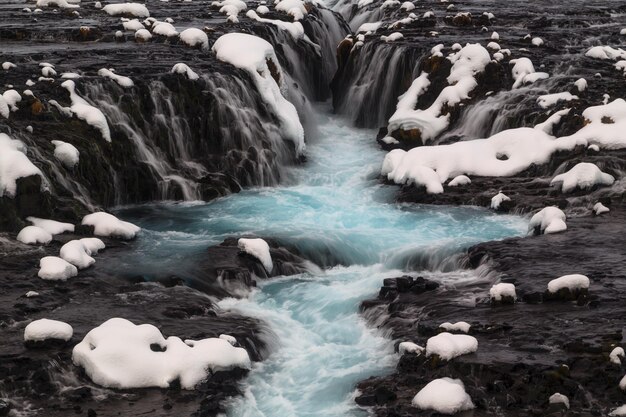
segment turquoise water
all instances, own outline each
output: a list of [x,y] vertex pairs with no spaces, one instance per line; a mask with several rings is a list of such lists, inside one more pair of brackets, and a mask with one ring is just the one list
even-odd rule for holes
[[[167,204],[136,209],[123,210],[119,214],[145,228],[138,242],[140,255],[123,266],[149,276],[168,272],[186,278],[186,258],[227,237],[248,234],[270,237],[295,245],[304,254],[333,267],[296,276],[279,278],[263,282],[248,298],[222,300],[220,307],[263,319],[275,335],[271,357],[255,366],[245,383],[246,396],[232,401],[228,415],[235,417],[320,417],[362,415],[352,401],[356,382],[369,376],[391,371],[396,362],[391,341],[367,326],[358,314],[359,301],[376,295],[383,278],[397,276],[408,266],[456,252],[473,243],[524,234],[527,222],[519,217],[496,215],[484,209],[401,205],[392,203],[396,188],[379,184],[378,175],[384,153],[376,146],[374,131],[354,129],[337,116],[321,115],[319,138],[308,145],[307,163],[286,172],[286,185],[277,188],[249,190],[208,203]],[[440,279],[453,280],[455,275],[440,273]]]

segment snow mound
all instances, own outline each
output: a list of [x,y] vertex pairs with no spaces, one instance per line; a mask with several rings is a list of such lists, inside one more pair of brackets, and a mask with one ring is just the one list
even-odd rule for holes
[[219,12],[224,14],[228,16],[228,21],[235,23],[239,22],[238,21],[238,14],[242,11],[246,10],[247,6],[245,2],[241,0],[226,0],[222,1],[215,1],[211,3],[211,6],[216,7],[220,7]]
[[152,38],[152,34],[146,29],[140,29],[136,31],[134,36],[137,41],[144,42],[148,41]]
[[96,262],[91,256],[91,251],[86,247],[84,243],[79,240],[72,240],[61,247],[60,252],[60,256],[61,258],[77,267],[79,269],[84,269],[90,266]]
[[615,347],[611,352],[609,356],[609,358],[610,362],[614,364],[621,365],[621,359],[625,357],[626,355],[624,349],[621,347]]
[[197,341],[187,339],[183,342],[180,338],[172,336],[165,339],[161,333],[155,326],[148,324],[136,325],[126,319],[112,318],[89,332],[81,342],[74,347],[72,357],[75,365],[82,366],[92,381],[102,386],[114,388],[168,387],[174,380],[179,380],[183,389],[193,389],[213,372],[228,370],[238,368],[249,369],[251,365],[250,359],[245,349],[234,347],[227,341],[219,338],[210,338]]
[[559,393],[556,393],[549,397],[549,403],[552,404],[564,404],[567,409],[571,408],[570,407],[570,403],[568,397],[564,395]]
[[606,60],[622,60],[626,59],[626,51],[620,48],[615,49],[609,46],[596,46],[589,49],[584,55],[591,58]]
[[76,267],[63,259],[55,256],[48,256],[40,259],[40,269],[38,273],[39,277],[45,280],[66,280],[77,275],[78,271]]
[[622,417],[626,416],[626,405],[623,405],[615,409],[609,413],[609,416],[614,417]]
[[61,234],[67,232],[74,232],[75,228],[74,224],[68,223],[64,223],[53,220],[37,218],[32,216],[25,219],[30,222],[35,226],[39,227],[45,230],[52,235],[56,235]]
[[564,212],[555,206],[549,206],[541,210],[532,217],[529,224],[529,231],[539,229],[540,233],[549,234],[564,231],[567,229],[566,220],[566,216]]
[[454,187],[471,184],[471,182],[470,178],[464,175],[459,175],[455,177],[448,183],[449,188],[450,187]]
[[55,146],[54,156],[66,167],[71,169],[72,168],[79,163],[80,153],[76,147],[69,143],[57,140],[53,140],[51,143]]
[[225,340],[234,346],[238,343],[237,342],[236,338],[230,335],[224,334],[222,334],[218,337],[221,339]]
[[106,246],[103,241],[97,238],[83,238],[79,240],[90,253],[91,254],[97,254],[100,250],[105,249]]
[[610,212],[610,209],[600,202],[597,202],[593,207],[593,211],[595,215],[598,215]]
[[587,89],[588,84],[585,78],[580,78],[574,82],[574,85],[580,93],[584,91]]
[[426,347],[426,356],[437,355],[444,360],[450,360],[459,356],[475,352],[478,348],[478,341],[474,336],[453,334],[444,332],[428,339]]
[[257,14],[254,10],[251,10],[246,13],[247,17],[262,23],[268,23],[278,27],[282,30],[289,32],[292,37],[297,40],[305,37],[304,26],[299,22],[287,22],[280,20],[261,18]]
[[27,177],[33,175],[38,175],[43,178],[41,171],[30,161],[26,155],[26,147],[22,141],[11,139],[6,133],[0,133],[0,197],[4,196],[13,197],[15,196],[17,186],[16,182],[18,178]]
[[6,71],[7,71],[13,68],[17,67],[17,65],[11,62],[7,61],[6,61],[2,63],[2,68]]
[[198,46],[202,48],[208,48],[209,43],[207,34],[203,31],[199,29],[195,28],[189,28],[180,33],[180,40],[192,48]]
[[380,28],[383,24],[383,23],[379,21],[380,22],[374,22],[364,23],[360,25],[356,32],[357,34],[362,33],[373,33]]
[[308,13],[303,1],[299,0],[275,0],[275,10],[284,12],[293,17],[294,20],[297,21],[303,19]]
[[506,201],[511,201],[511,199],[503,193],[501,191],[491,199],[490,207],[495,210],[499,209],[501,204]]
[[492,286],[489,293],[491,299],[497,301],[501,301],[505,297],[511,297],[514,301],[516,298],[516,292],[515,285],[511,283],[500,283]]
[[107,142],[111,142],[110,130],[106,119],[103,113],[95,107],[91,105],[77,94],[75,90],[75,84],[73,80],[67,80],[60,85],[70,92],[71,106],[69,110],[79,118],[100,131],[103,137]]
[[401,342],[398,346],[398,351],[400,355],[402,355],[406,353],[421,354],[424,350],[424,348],[412,342],[408,341],[404,342]]
[[37,342],[49,339],[54,339],[66,341],[70,340],[73,334],[73,328],[68,324],[61,321],[45,319],[41,319],[30,322],[26,327],[24,331],[24,341],[35,341]]
[[36,7],[40,8],[41,7],[49,7],[53,6],[64,9],[74,8],[78,8],[80,6],[76,4],[69,4],[72,3],[65,0],[37,0]]
[[270,252],[269,246],[265,240],[259,238],[253,239],[242,238],[238,240],[238,246],[241,250],[258,259],[262,264],[267,272],[270,274],[273,268],[273,264]]
[[108,213],[102,212],[97,212],[85,216],[82,221],[82,225],[87,225],[94,226],[94,235],[101,236],[127,239],[133,239],[140,230],[139,227],[131,223],[123,221]]
[[17,111],[17,103],[21,101],[22,99],[21,95],[15,90],[13,89],[9,89],[2,94],[2,97],[12,112],[13,111]]
[[555,105],[560,101],[564,101],[568,102],[574,100],[578,100],[579,97],[568,92],[560,92],[562,93],[557,93],[542,95],[537,98],[537,103],[541,108],[546,109]]
[[439,413],[451,415],[459,412],[473,409],[474,405],[470,397],[465,391],[464,385],[461,380],[444,377],[432,381],[419,391],[412,401],[412,405],[422,410],[433,410]]
[[512,87],[515,89],[527,84],[531,84],[539,80],[548,78],[549,74],[542,72],[536,72],[533,64],[531,60],[525,57],[511,60],[509,62],[514,65],[512,69],[512,75],[515,81]]
[[113,69],[102,68],[98,71],[98,75],[111,79],[121,86],[125,88],[129,88],[134,86],[134,82],[128,77],[122,76],[115,74]]
[[108,4],[101,9],[112,16],[124,15],[128,15],[136,17],[149,17],[150,15],[149,11],[145,5],[137,3],[122,3],[118,4]]
[[469,323],[462,321],[454,323],[446,322],[440,325],[439,327],[444,329],[447,331],[459,331],[464,333],[468,333],[471,327]]
[[576,189],[588,189],[600,185],[612,185],[615,180],[613,176],[603,172],[593,163],[579,163],[565,173],[556,176],[552,179],[551,184],[561,184],[561,191],[564,193],[570,192]]
[[548,283],[548,292],[555,293],[562,289],[568,288],[570,291],[582,289],[588,289],[590,284],[590,280],[587,276],[579,274],[573,274],[569,275],[566,275],[553,280]]
[[178,32],[174,26],[170,23],[166,22],[157,22],[151,26],[153,34],[169,37],[178,36]]
[[144,25],[137,19],[131,19],[129,20],[123,21],[122,25],[123,25],[124,30],[131,31],[137,31],[141,29],[145,29]]
[[52,239],[52,235],[48,232],[40,227],[34,226],[26,226],[19,232],[16,238],[19,241],[25,244],[33,245],[40,244],[48,244]]
[[248,72],[252,77],[260,94],[279,119],[284,135],[294,142],[297,154],[302,154],[305,148],[304,139],[304,131],[299,119],[297,111],[294,105],[285,99],[287,85],[278,60],[270,43],[256,36],[240,33],[230,33],[221,36],[215,43],[212,49],[218,59]]
[[189,80],[195,80],[199,79],[199,75],[192,70],[189,66],[183,63],[178,63],[173,66],[173,67],[170,72],[172,73],[176,73],[185,75]]

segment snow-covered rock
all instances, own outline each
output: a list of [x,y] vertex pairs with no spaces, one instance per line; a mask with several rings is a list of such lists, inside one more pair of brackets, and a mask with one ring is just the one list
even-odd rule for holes
[[449,332],[454,331],[459,331],[464,333],[468,333],[471,327],[469,323],[462,321],[454,323],[447,322],[443,323],[439,326],[439,327],[444,329]]
[[140,29],[136,31],[134,36],[137,41],[141,42],[145,42],[149,41],[152,37],[152,34],[146,29]]
[[122,24],[124,29],[128,31],[137,31],[143,29],[145,29],[144,25],[137,19],[129,19],[131,20],[123,21]]
[[134,86],[134,82],[128,77],[115,74],[112,69],[103,68],[98,71],[98,75],[111,79],[121,86],[125,88],[129,88]]
[[489,292],[491,300],[495,301],[499,301],[510,300],[515,301],[516,297],[516,289],[514,284],[510,283],[499,283],[492,286]]
[[85,269],[95,263],[95,259],[91,258],[91,251],[86,247],[84,243],[79,240],[72,240],[63,245],[60,250],[60,257],[80,269]]
[[44,244],[48,244],[52,239],[52,235],[48,232],[40,227],[34,226],[26,226],[19,232],[16,238],[20,242],[31,245]]
[[610,209],[600,202],[597,202],[593,207],[593,211],[595,215],[599,215],[610,212]]
[[574,85],[580,93],[584,91],[587,89],[588,84],[585,78],[580,78],[574,82]]
[[624,349],[621,347],[615,347],[611,352],[609,356],[609,358],[610,362],[614,364],[621,365],[621,359],[623,359],[626,355]]
[[119,219],[111,214],[103,212],[97,212],[85,216],[82,221],[82,225],[89,225],[94,227],[94,235],[101,236],[125,239],[133,239],[140,230],[140,228],[133,224]]
[[26,327],[24,331],[24,341],[29,342],[40,342],[46,340],[53,339],[66,341],[70,340],[73,334],[73,328],[68,324],[61,321],[45,319],[40,319],[31,322]]
[[299,39],[304,38],[305,34],[303,25],[299,22],[287,22],[280,20],[276,19],[272,19],[260,18],[254,10],[250,10],[245,14],[249,18],[255,20],[259,22],[271,24],[278,27],[282,30],[287,31],[295,40]]
[[230,335],[224,334],[222,334],[218,337],[221,339],[225,340],[234,346],[238,343],[237,342],[236,338]]
[[455,177],[448,183],[449,188],[450,187],[455,187],[470,184],[471,182],[470,178],[464,175],[459,175]]
[[616,179],[612,175],[602,172],[595,164],[582,162],[584,163],[579,163],[565,173],[556,176],[552,179],[551,184],[561,184],[561,190],[563,193],[567,193],[577,189],[588,189],[595,186],[608,185],[612,185]]
[[564,395],[559,393],[556,393],[549,397],[549,404],[563,404],[568,410],[570,407],[570,403],[568,397]]
[[474,405],[470,397],[466,392],[462,381],[458,379],[453,379],[445,377],[432,381],[419,391],[412,401],[412,405],[422,410],[433,410],[439,413],[451,415],[459,412],[473,409]]
[[542,72],[536,72],[533,64],[531,60],[525,57],[510,60],[509,62],[514,65],[512,69],[512,75],[515,81],[512,88],[518,88],[524,85],[533,83],[539,80],[548,78],[549,74]]
[[105,249],[106,246],[102,240],[97,238],[83,238],[79,240],[90,253],[90,255],[94,255],[98,253],[100,250]]
[[183,63],[178,63],[173,66],[173,67],[170,72],[172,73],[176,73],[185,75],[189,80],[195,80],[199,79],[199,75],[192,70],[189,66]]
[[71,169],[79,163],[80,154],[77,148],[73,145],[69,143],[58,140],[54,140],[51,142],[55,147],[54,156],[66,167]]
[[545,234],[556,233],[564,231],[567,229],[565,213],[557,207],[553,206],[549,206],[541,210],[532,217],[529,223],[529,231],[538,230],[540,233]]
[[101,9],[112,16],[127,15],[138,17],[149,17],[150,15],[149,11],[145,5],[137,3],[121,3],[117,4],[108,4]]
[[238,247],[243,251],[256,258],[260,261],[267,272],[271,273],[273,268],[273,264],[270,252],[269,246],[265,240],[259,238],[251,239],[246,238],[242,238],[238,240]]
[[562,289],[567,289],[571,291],[583,289],[588,289],[590,284],[590,280],[587,276],[580,274],[572,274],[570,275],[565,275],[550,281],[547,288],[549,293],[556,293]]
[[51,6],[57,7],[63,9],[74,9],[79,7],[79,5],[77,4],[70,4],[72,3],[66,0],[37,0],[36,5],[38,8],[45,7],[53,7]]
[[17,111],[17,103],[19,103],[22,99],[21,95],[15,90],[13,89],[9,89],[2,94],[2,97],[12,112],[13,111]]
[[275,3],[275,10],[284,12],[293,17],[294,21],[302,20],[308,12],[303,1],[301,0],[276,0]]
[[171,23],[165,22],[156,22],[151,26],[152,33],[158,35],[167,37],[171,37],[178,36],[179,32],[176,29]]
[[203,31],[199,29],[195,28],[189,28],[180,33],[180,40],[189,46],[194,47],[198,46],[202,48],[208,48],[208,43],[209,43],[207,34]]
[[[75,364],[82,367],[93,382],[103,386],[114,388],[168,387],[174,380],[179,380],[183,389],[194,389],[196,385],[208,377],[209,372],[225,371],[236,368],[249,369],[251,365],[250,359],[245,349],[232,346],[226,339],[210,338],[197,341],[187,339],[183,342],[180,338],[172,336],[166,339],[155,326],[148,324],[136,325],[129,321],[121,318],[112,318],[89,332],[81,342],[74,347],[72,357]],[[151,345],[159,345],[158,351],[151,349]]]
[[478,342],[476,338],[472,336],[466,335],[452,334],[447,332],[443,332],[428,339],[426,347],[426,356],[437,355],[444,360],[449,360],[462,355],[472,353],[476,351],[478,347]]
[[500,191],[499,193],[494,196],[491,200],[490,207],[495,210],[498,210],[503,202],[507,201],[511,201],[511,199],[506,195]]
[[45,230],[52,235],[61,234],[67,232],[74,232],[75,228],[74,224],[60,222],[53,220],[37,218],[32,216],[25,219],[30,222],[35,226],[39,227]]
[[531,44],[534,46],[538,47],[543,45],[544,43],[544,42],[541,38],[537,37],[534,37],[533,39],[532,37]]
[[568,102],[574,100],[578,100],[579,97],[568,92],[559,92],[561,93],[556,93],[544,95],[539,96],[537,99],[537,103],[541,108],[546,109],[555,105],[559,102],[563,101]]
[[398,346],[398,353],[401,355],[406,354],[404,353],[421,354],[424,350],[424,348],[414,343],[409,341],[404,341],[406,342],[401,342]]
[[77,94],[75,90],[75,84],[73,80],[67,80],[60,85],[70,92],[71,106],[69,110],[79,118],[95,128],[101,132],[102,136],[107,142],[111,141],[110,131],[105,115],[98,109],[91,105]]
[[63,259],[59,257],[52,256],[48,256],[40,259],[40,269],[38,273],[39,277],[45,280],[66,280],[77,275],[78,271],[76,267]]
[[626,405],[623,405],[613,410],[609,413],[609,416],[614,417],[625,417],[626,415]]
[[30,161],[26,155],[26,147],[22,141],[14,140],[4,133],[0,133],[0,197],[5,196],[14,197],[16,192],[16,181],[20,178],[35,175],[43,176],[40,170]]

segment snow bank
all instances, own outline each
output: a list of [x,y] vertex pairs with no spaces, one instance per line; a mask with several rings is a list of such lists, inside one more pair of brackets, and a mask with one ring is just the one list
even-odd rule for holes
[[66,280],[77,275],[78,271],[76,267],[63,259],[55,256],[48,256],[40,259],[40,269],[38,273],[39,277],[46,280]]
[[123,3],[119,4],[108,4],[101,9],[112,16],[125,15],[129,15],[137,17],[149,17],[150,15],[149,11],[145,5],[137,3]]
[[212,48],[218,59],[248,72],[254,80],[257,88],[263,99],[280,121],[283,133],[286,137],[294,142],[297,154],[302,154],[305,148],[304,139],[304,131],[299,119],[295,106],[285,99],[287,85],[278,60],[270,43],[256,36],[240,33],[230,33],[221,36],[215,43]]
[[[72,357],[75,364],[84,368],[87,375],[96,383],[103,386],[114,388],[168,387],[173,380],[179,380],[183,389],[194,389],[196,385],[208,377],[209,373],[237,368],[249,369],[251,365],[250,359],[245,349],[234,347],[227,341],[219,338],[210,338],[197,341],[187,340],[183,342],[180,338],[172,336],[165,339],[161,333],[155,326],[148,324],[136,325],[129,321],[121,318],[112,318],[89,332],[81,342],[74,347]],[[150,348],[155,345],[160,348],[155,351]]]
[[57,140],[53,140],[51,143],[55,146],[54,156],[65,166],[68,168],[72,168],[79,163],[79,159],[80,153],[76,147],[69,143]]
[[110,130],[106,119],[103,113],[98,109],[90,104],[78,95],[75,91],[75,84],[73,80],[67,80],[60,85],[70,92],[71,106],[69,110],[79,118],[100,131],[104,139],[109,142],[111,141]]
[[471,184],[471,182],[470,178],[464,175],[459,175],[455,177],[448,183],[449,188],[450,187],[454,187]]
[[465,391],[463,382],[461,380],[444,377],[432,381],[419,391],[412,401],[412,405],[422,410],[433,410],[442,414],[454,414],[459,412],[473,409],[474,405],[470,397]]
[[70,340],[73,334],[73,328],[68,324],[61,321],[45,319],[41,319],[30,322],[26,327],[24,331],[24,341],[35,341],[37,342],[49,339],[56,339],[66,341]]
[[253,239],[242,238],[238,240],[238,246],[241,250],[258,259],[263,265],[265,269],[270,274],[273,268],[273,264],[270,252],[269,246],[265,240],[259,238]]
[[111,214],[103,212],[97,212],[85,216],[82,221],[82,225],[87,225],[94,226],[94,234],[98,236],[102,236],[126,239],[133,239],[140,230],[138,226],[121,220]]
[[593,207],[593,211],[595,215],[598,215],[610,212],[610,209],[600,202],[597,202]]
[[68,223],[64,223],[53,220],[37,218],[32,216],[25,219],[30,222],[35,226],[39,227],[45,230],[52,235],[56,235],[61,234],[67,232],[74,232],[75,228],[74,224]]
[[60,257],[80,269],[85,269],[95,263],[95,259],[91,258],[91,251],[86,247],[84,243],[79,240],[72,240],[61,247],[60,252]]
[[564,101],[568,102],[574,100],[578,100],[579,97],[568,92],[560,92],[562,93],[557,93],[542,95],[537,98],[537,103],[541,108],[546,109],[555,105],[560,101]]
[[43,176],[40,170],[30,161],[26,155],[26,147],[22,141],[11,139],[6,133],[0,133],[0,197],[5,196],[14,197],[16,192],[16,181],[20,178],[35,175]]
[[514,301],[516,298],[516,292],[515,285],[511,283],[500,283],[492,286],[489,292],[491,299],[495,301],[502,301],[504,297],[511,297]]
[[500,191],[500,192],[491,199],[490,207],[495,210],[499,209],[501,204],[506,201],[511,201],[511,199],[506,195]]
[[185,75],[188,79],[192,80],[196,80],[200,78],[199,77],[198,74],[193,71],[189,66],[183,63],[176,63],[172,68],[170,72],[172,73],[176,73]]
[[621,365],[621,359],[625,357],[626,355],[624,349],[621,347],[615,347],[611,352],[609,356],[609,358],[610,362],[614,364]]
[[567,227],[565,222],[566,216],[562,210],[554,206],[550,206],[541,210],[532,217],[529,224],[529,232],[538,228],[540,232],[545,234],[554,233],[565,231]]
[[189,28],[180,33],[180,40],[189,46],[194,47],[198,46],[202,48],[208,48],[209,41],[207,34],[203,31],[199,29],[195,28]]
[[593,163],[579,163],[565,173],[556,176],[552,179],[551,184],[561,184],[561,191],[564,193],[570,192],[578,188],[581,189],[588,189],[600,185],[612,185],[615,180],[612,175],[604,173]]
[[590,280],[587,276],[579,274],[573,274],[569,275],[566,275],[553,280],[548,283],[548,292],[555,293],[562,289],[568,288],[570,291],[582,289],[588,289],[590,284]]
[[440,325],[439,327],[444,329],[448,331],[459,331],[464,333],[468,333],[470,329],[471,325],[469,323],[462,321],[453,324],[449,322],[446,322]]
[[570,403],[568,397],[564,395],[559,393],[556,393],[549,397],[549,403],[552,404],[564,404],[567,409],[571,408],[570,407]]
[[444,332],[428,339],[426,347],[426,356],[437,355],[444,360],[449,360],[462,355],[472,353],[476,351],[478,347],[478,340],[472,336],[453,334]]
[[401,342],[398,346],[398,351],[400,355],[402,355],[406,353],[421,354],[424,350],[424,348],[412,342],[407,341],[405,342]]
[[98,75],[109,78],[116,82],[119,85],[125,88],[129,88],[134,86],[134,82],[128,77],[122,76],[115,74],[113,69],[102,68],[98,71]]
[[19,232],[16,238],[19,241],[23,243],[32,245],[39,244],[48,244],[52,239],[52,235],[48,232],[40,227],[34,226],[26,226]]

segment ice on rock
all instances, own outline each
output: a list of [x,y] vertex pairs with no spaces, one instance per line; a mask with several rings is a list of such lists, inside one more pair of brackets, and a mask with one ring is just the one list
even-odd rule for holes
[[610,209],[600,202],[597,202],[593,207],[593,211],[595,215],[598,215],[610,212]]
[[121,86],[125,88],[129,88],[134,86],[134,82],[128,77],[122,76],[115,74],[112,69],[103,68],[98,71],[98,75],[111,79]]
[[566,216],[564,212],[557,207],[553,206],[549,206],[541,210],[532,217],[529,223],[529,231],[539,229],[540,233],[549,234],[564,231],[567,229],[566,222]]
[[470,178],[464,175],[458,175],[449,182],[448,185],[450,187],[454,187],[471,184],[471,182]]
[[79,163],[80,153],[76,147],[69,143],[58,140],[54,140],[51,142],[55,147],[54,156],[66,167],[71,169]]
[[447,332],[443,332],[428,339],[426,347],[426,356],[437,355],[444,360],[451,360],[459,356],[475,352],[478,348],[478,342],[476,338],[472,336],[466,335],[452,334]]
[[571,408],[570,407],[570,403],[568,397],[564,395],[559,393],[556,393],[549,397],[549,403],[552,404],[564,404],[567,409]]
[[567,193],[577,189],[588,189],[595,186],[608,185],[612,185],[615,180],[613,176],[603,172],[593,163],[579,163],[565,173],[556,176],[552,179],[551,184],[561,184],[561,190],[563,193]]
[[[232,346],[226,339],[210,338],[197,341],[187,339],[183,342],[180,338],[171,336],[166,339],[155,326],[148,324],[136,325],[126,319],[112,318],[89,332],[81,342],[74,347],[72,355],[74,364],[82,367],[93,382],[106,387],[117,388],[168,387],[173,381],[178,380],[184,389],[193,389],[213,372],[230,370],[236,368],[249,369],[251,365],[250,359],[245,349]],[[156,351],[151,349],[155,345],[161,347]]]
[[38,175],[43,178],[41,171],[30,161],[26,155],[26,147],[22,141],[14,140],[5,133],[0,133],[0,197],[7,196],[11,198],[15,196],[17,184],[16,183],[17,179],[34,175]]
[[412,405],[422,410],[433,410],[439,413],[450,415],[455,414],[459,412],[473,409],[474,405],[470,397],[466,392],[462,381],[458,379],[453,379],[445,377],[432,381],[419,391],[412,401]]
[[495,210],[498,210],[503,202],[507,201],[511,201],[511,199],[506,195],[500,191],[499,193],[494,196],[491,200],[490,207]]
[[42,76],[47,77],[52,77],[57,75],[56,71],[51,67],[46,66],[41,68],[41,72]]
[[570,291],[582,289],[588,289],[590,284],[590,280],[587,276],[580,274],[573,274],[569,275],[566,275],[553,280],[548,283],[548,292],[552,293],[556,293],[562,289],[569,289]]
[[439,327],[444,329],[449,332],[454,331],[459,331],[464,333],[468,333],[471,327],[469,323],[462,321],[454,323],[447,322],[443,323],[439,326]]
[[170,72],[172,73],[176,73],[185,75],[189,80],[195,80],[199,79],[199,75],[192,70],[189,66],[183,63],[176,63],[172,68]]
[[145,5],[137,3],[122,3],[118,4],[108,4],[101,9],[112,16],[127,15],[138,17],[149,17],[150,15],[149,11]]
[[538,47],[543,45],[544,43],[544,42],[541,38],[537,37],[534,37],[533,39],[532,37],[531,44],[534,46]]
[[199,29],[195,28],[189,28],[180,33],[180,40],[189,46],[194,47],[198,46],[202,48],[208,48],[209,43],[207,34],[203,31]]
[[304,131],[299,119],[295,106],[283,97],[286,93],[287,85],[278,60],[270,43],[256,36],[240,33],[230,33],[221,36],[215,43],[212,48],[218,59],[248,72],[252,77],[260,94],[279,119],[283,133],[288,139],[294,142],[297,154],[302,154],[305,148],[304,139]]
[[61,247],[60,252],[60,257],[80,269],[85,269],[95,263],[95,259],[90,256],[91,252],[81,240],[72,240]]
[[51,339],[61,340],[66,341],[70,340],[73,334],[73,328],[68,324],[61,321],[45,319],[41,319],[30,322],[26,327],[24,331],[24,341],[39,342]]
[[404,341],[406,342],[401,342],[398,346],[398,353],[401,355],[406,354],[404,353],[421,354],[424,350],[424,348],[414,343],[409,341]]
[[94,226],[94,235],[101,236],[127,239],[133,239],[140,230],[140,228],[132,223],[121,220],[111,214],[104,212],[97,212],[85,216],[82,221],[83,226],[84,225]]
[[76,267],[60,257],[50,256],[40,259],[40,269],[38,273],[39,277],[45,280],[66,280],[77,275],[78,271]]
[[74,224],[60,222],[53,220],[37,218],[32,216],[25,219],[30,222],[35,226],[39,227],[43,229],[52,235],[56,235],[61,234],[67,232],[74,232],[75,228]]
[[491,299],[495,301],[501,301],[508,296],[514,300],[516,299],[516,289],[514,284],[510,283],[499,283],[492,286],[489,292]]
[[33,245],[42,244],[48,244],[52,239],[52,235],[48,232],[40,227],[34,226],[26,226],[19,232],[16,238],[19,241],[25,244]]
[[265,240],[258,238],[253,239],[245,238],[240,238],[238,241],[238,245],[239,249],[258,259],[262,264],[267,272],[271,273],[273,269],[273,264],[270,252],[269,246]]
[[75,90],[75,84],[73,80],[67,80],[60,85],[70,92],[71,106],[69,110],[79,118],[95,128],[101,132],[102,136],[107,142],[111,142],[110,130],[106,119],[103,113],[95,107],[91,105],[77,94]]
[[611,352],[609,356],[609,358],[610,362],[614,364],[621,365],[621,359],[623,359],[626,355],[624,349],[621,347],[615,347]]
[[256,12],[261,15],[263,15],[269,13],[270,11],[268,7],[263,5],[261,5],[256,8]]
[[400,9],[408,12],[409,11],[414,10],[416,7],[413,3],[409,1],[406,1],[401,4]]

